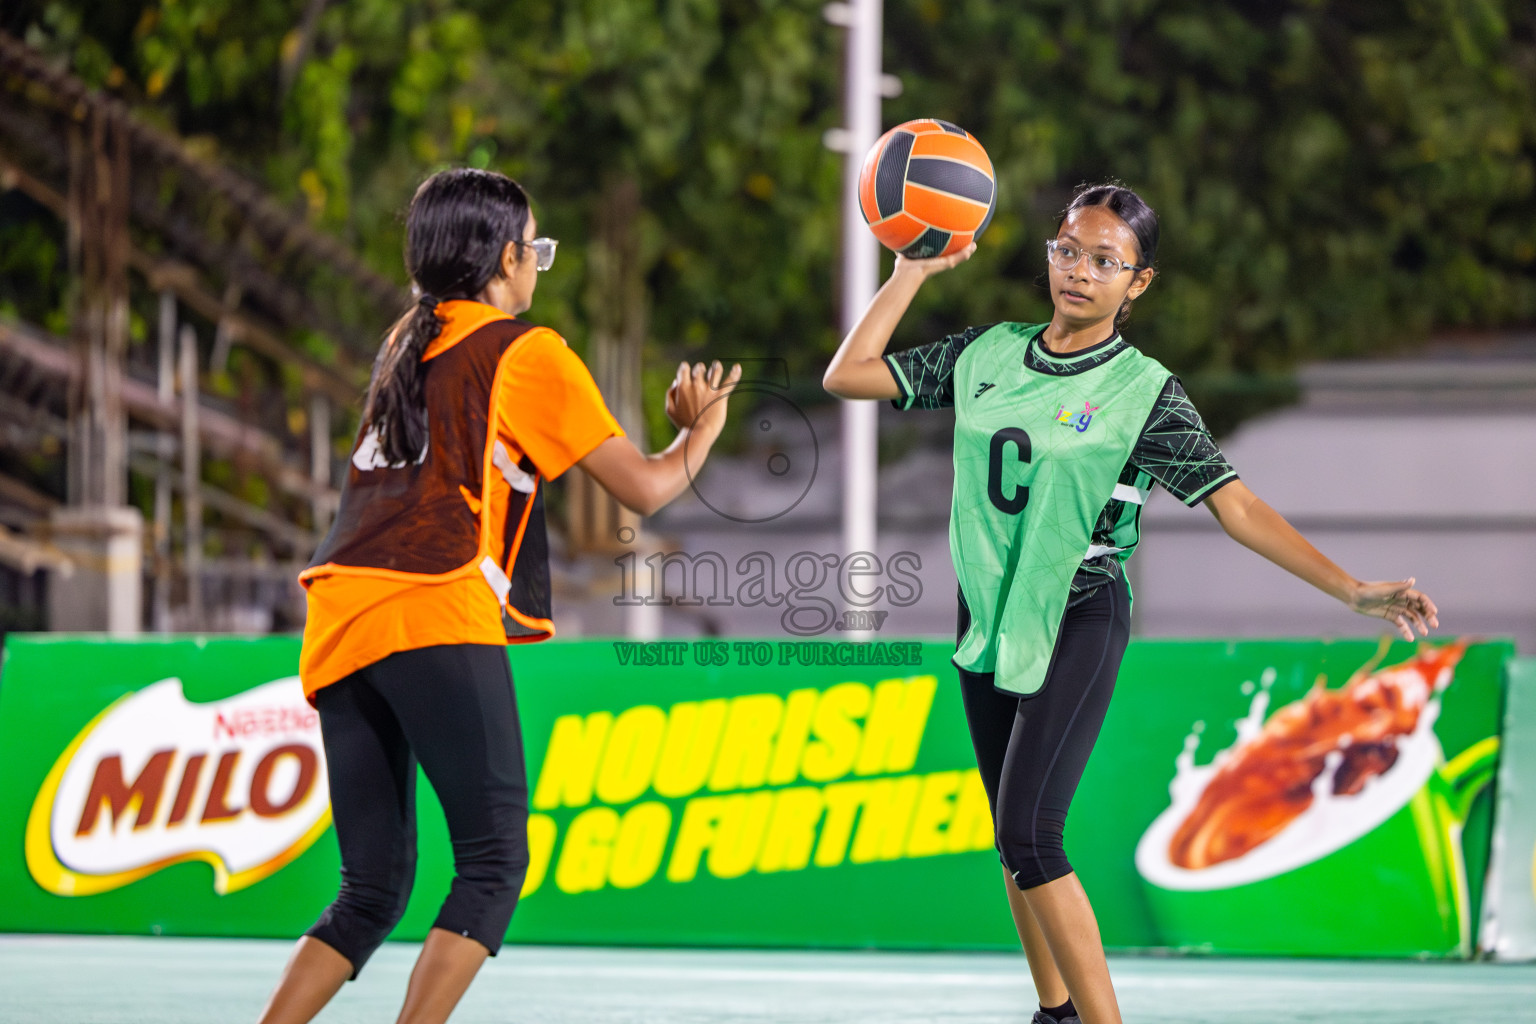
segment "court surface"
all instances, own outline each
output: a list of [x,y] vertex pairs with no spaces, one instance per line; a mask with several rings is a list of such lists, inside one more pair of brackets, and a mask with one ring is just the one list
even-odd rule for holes
[[[485,968],[453,1019],[456,1024],[575,1024],[685,1024],[735,1021],[840,1024],[844,1022],[934,1022],[938,1024],[1025,1024],[1035,1003],[1022,956],[994,954],[677,950],[509,946]],[[1536,964],[1272,960],[1117,956],[1111,963],[1127,1024],[1293,1024],[1328,1021],[1441,1024],[1465,1021],[1536,1022]],[[180,1024],[253,1021],[292,946],[287,941],[0,935],[0,1020],[7,1024]],[[393,1021],[417,948],[414,944],[388,943],[317,1020],[329,1024]]]

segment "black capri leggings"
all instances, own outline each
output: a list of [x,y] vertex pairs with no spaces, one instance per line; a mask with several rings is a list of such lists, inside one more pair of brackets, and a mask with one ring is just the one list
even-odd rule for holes
[[326,753],[333,815],[341,856],[342,883],[338,897],[306,933],[334,948],[353,964],[353,979],[404,914],[413,883],[416,861],[415,786],[418,760],[443,806],[453,848],[456,875],[433,926],[475,939],[496,955],[518,900],[529,861],[526,833],[528,802],[524,758],[506,647],[462,644],[436,646],[395,653],[319,691],[315,695]]
[[[1129,636],[1129,594],[1125,580],[1118,578],[1072,600],[1066,610],[1043,689],[1024,699],[995,689],[993,675],[960,671],[962,698],[982,780],[992,807],[997,847],[1003,863],[1021,890],[1042,885],[1073,872],[1062,843],[1069,806],[1103,723]],[[971,617],[961,596],[958,633],[963,637]]]

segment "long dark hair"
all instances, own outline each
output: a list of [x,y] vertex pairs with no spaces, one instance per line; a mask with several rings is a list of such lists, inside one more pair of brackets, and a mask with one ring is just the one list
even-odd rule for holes
[[506,243],[524,238],[530,206],[526,191],[512,179],[494,172],[464,168],[438,172],[418,186],[406,216],[405,264],[420,298],[395,323],[377,354],[363,415],[363,430],[377,429],[382,453],[391,465],[417,462],[425,446],[427,428],[423,393],[424,375],[421,357],[444,325],[435,308],[440,301],[471,298],[481,292],[499,271]]
[[[1115,183],[1085,184],[1079,187],[1061,216],[1057,229],[1076,210],[1086,207],[1103,206],[1118,216],[1131,230],[1136,239],[1139,252],[1138,265],[1144,269],[1153,267],[1156,260],[1160,231],[1157,214],[1135,191]],[[1131,304],[1129,298],[1116,315],[1116,324],[1122,323],[1128,316]]]

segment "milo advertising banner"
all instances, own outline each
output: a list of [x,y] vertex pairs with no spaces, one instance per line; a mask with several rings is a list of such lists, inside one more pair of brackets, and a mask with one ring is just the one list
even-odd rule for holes
[[[513,647],[510,653],[530,767],[532,865],[509,939],[530,942],[1007,948],[1015,946],[986,808],[945,643],[713,640],[647,643],[593,641]],[[1496,766],[1500,678],[1509,645],[1150,641],[1133,644],[1067,829],[1068,853],[1093,898],[1107,946],[1338,955],[1464,956],[1471,951],[1491,828],[1491,800],[1481,796]],[[42,635],[8,639],[0,682],[0,746],[8,757],[0,804],[0,930],[297,936],[333,897],[338,879],[318,721],[294,678],[295,639],[116,641]],[[396,938],[422,938],[446,892],[453,868],[443,817],[422,780],[417,886]]]

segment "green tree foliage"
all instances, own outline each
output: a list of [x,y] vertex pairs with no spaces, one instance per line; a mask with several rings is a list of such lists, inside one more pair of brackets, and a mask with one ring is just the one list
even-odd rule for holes
[[[1287,371],[1299,360],[1368,354],[1414,342],[1435,327],[1508,325],[1536,321],[1536,7],[1525,0],[1039,0],[1026,4],[955,0],[886,0],[886,67],[906,83],[884,120],[936,115],[962,123],[988,146],[999,171],[1001,208],[976,260],[928,288],[898,344],[915,344],[967,323],[1047,316],[1041,246],[1075,183],[1116,177],[1141,191],[1163,216],[1162,278],[1138,305],[1129,327],[1138,343],[1184,375],[1220,426],[1283,395]],[[531,187],[542,231],[565,241],[533,313],[582,345],[591,332],[641,330],[647,342],[649,418],[659,421],[659,382],[679,357],[774,355],[789,359],[795,379],[815,381],[836,338],[833,284],[841,160],[823,148],[822,133],[837,122],[841,32],[821,20],[822,0],[425,0],[120,0],[20,0],[0,14],[0,23],[255,176],[314,220],[348,239],[380,270],[400,276],[401,212],[416,182],[436,167],[464,163],[504,170]],[[631,253],[617,278],[598,259],[602,246]],[[639,280],[643,309],[623,295],[622,281]],[[394,311],[372,311],[380,329]]]
[[[559,261],[542,281],[534,316],[559,328],[581,347],[606,303],[589,288],[588,243],[601,233],[605,199],[620,182],[634,185],[640,198],[637,216],[622,226],[636,253],[654,377],[646,391],[656,398],[675,358],[782,353],[803,369],[833,343],[828,282],[835,251],[840,161],[820,144],[823,131],[834,124],[838,34],[821,20],[818,0],[558,0],[403,4],[390,0],[154,0],[105,5],[53,0],[6,18],[7,27],[71,61],[76,72],[135,101],[223,159],[248,170],[316,221],[348,238],[377,268],[400,278],[401,214],[416,184],[435,168],[456,164],[494,167],[522,180],[534,194],[541,231],[564,239]],[[394,311],[374,311],[381,330]]]
[[1076,183],[1118,179],[1141,191],[1161,216],[1160,279],[1139,303],[1127,328],[1142,347],[1191,380],[1192,390],[1221,426],[1285,395],[1285,373],[1300,360],[1364,355],[1414,343],[1434,328],[1529,324],[1536,313],[1536,8],[1523,0],[1310,0],[1289,3],[1211,2],[1204,0],[1042,0],[1025,5],[923,1],[889,5],[887,50],[909,74],[905,95],[887,107],[888,120],[937,113],[963,123],[988,145],[999,170],[1002,208],[971,269],[939,279],[929,323],[1047,316],[1049,299],[1036,281],[1043,264],[1041,249]]

